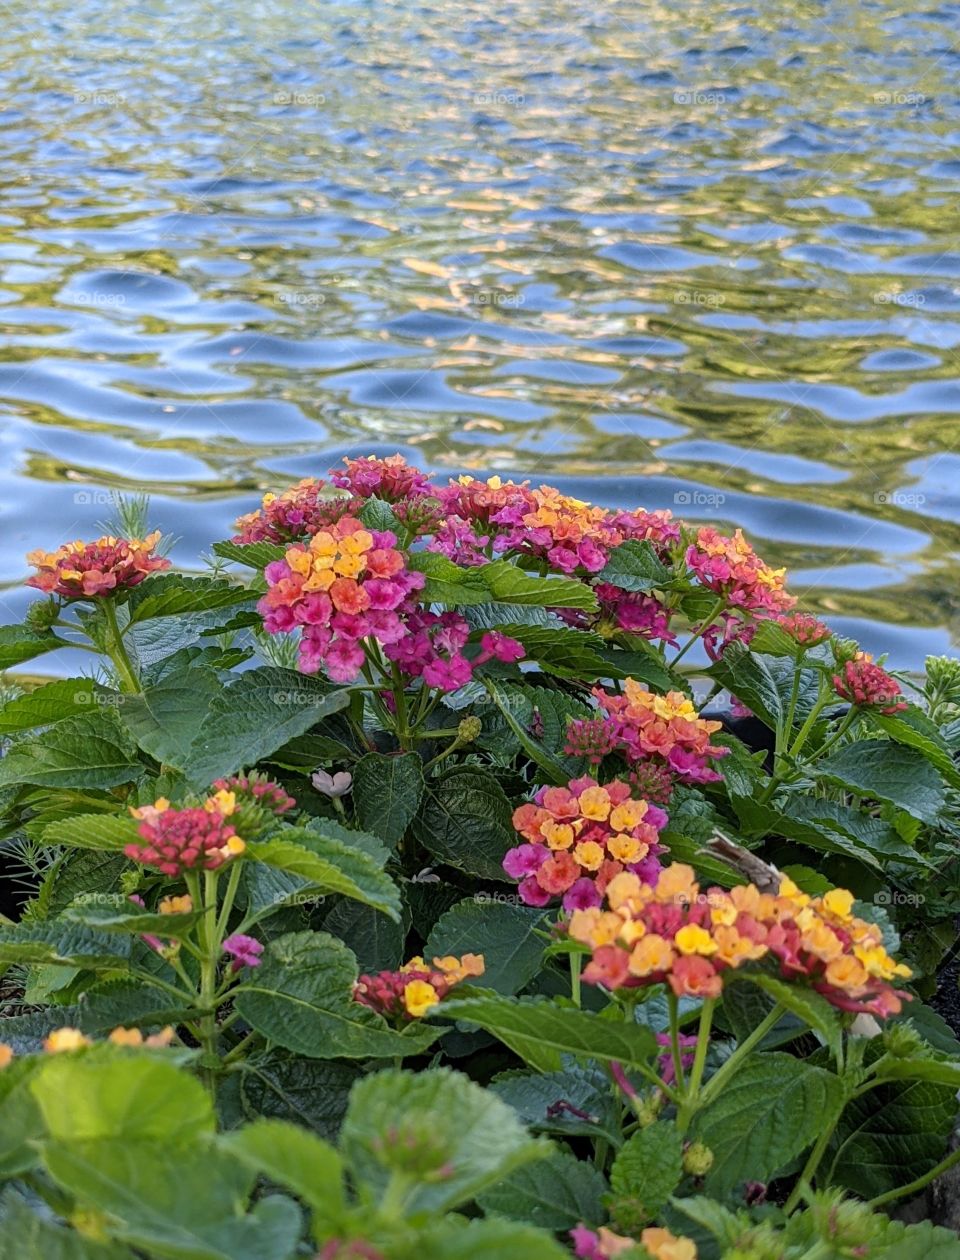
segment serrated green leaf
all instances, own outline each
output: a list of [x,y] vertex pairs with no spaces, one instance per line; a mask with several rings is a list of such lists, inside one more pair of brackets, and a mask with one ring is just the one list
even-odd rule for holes
[[610,1173],[611,1185],[615,1194],[627,1197],[641,1205],[644,1215],[652,1219],[660,1212],[676,1189],[683,1174],[683,1141],[673,1121],[661,1120],[636,1131],[618,1152]]
[[0,671],[4,671],[35,657],[63,646],[63,641],[52,633],[37,633],[22,625],[0,626]]
[[211,701],[224,690],[221,681],[210,668],[192,668],[168,676],[154,686],[145,688],[142,693],[123,696],[117,711],[122,724],[140,748],[158,761],[180,770],[186,770],[190,763],[192,746],[197,738]]
[[178,573],[170,572],[153,576],[132,590],[127,604],[130,626],[152,618],[171,616],[227,608],[251,600],[251,593],[248,589],[223,580],[203,577],[189,577]]
[[525,572],[507,560],[497,560],[478,567],[472,571],[487,587],[495,601],[506,604],[527,604],[547,608],[574,608],[586,611],[597,611],[597,599],[591,588],[576,579],[551,575],[539,577]]
[[424,948],[425,958],[452,955],[459,958],[466,952],[482,954],[485,961],[483,985],[504,994],[514,994],[524,987],[539,971],[546,943],[541,934],[549,916],[545,912],[525,906],[497,901],[490,894],[478,893],[471,898],[460,902],[442,915],[431,931]]
[[666,584],[671,580],[672,573],[660,560],[650,541],[629,539],[611,550],[606,566],[596,575],[595,582],[612,585],[629,592],[649,592]]
[[488,772],[478,767],[463,764],[426,783],[420,812],[412,826],[414,835],[434,859],[478,877],[506,881],[507,877],[502,868],[502,858],[515,841],[511,806],[497,780]]
[[399,842],[417,812],[424,786],[421,757],[414,753],[404,753],[393,755],[371,752],[362,757],[354,766],[352,796],[357,820],[363,829],[379,837],[392,849]]
[[0,927],[0,963],[39,964],[51,963],[83,967],[87,969],[123,969],[128,966],[130,954],[130,940],[122,936],[95,930],[82,925],[61,920],[42,923],[28,922]]
[[817,763],[815,770],[817,777],[840,786],[856,795],[888,802],[926,823],[936,825],[945,803],[945,790],[940,774],[921,752],[912,747],[883,740],[862,740],[839,749]]
[[262,570],[273,561],[283,559],[286,551],[286,545],[272,543],[264,541],[244,544],[240,544],[225,540],[212,543],[212,549],[215,555],[251,568]]
[[41,734],[19,737],[0,761],[0,786],[27,783],[45,787],[105,789],[135,780],[142,772],[132,744],[114,716],[102,711],[67,718]]
[[580,1223],[596,1227],[605,1220],[606,1213],[603,1202],[607,1189],[606,1179],[595,1166],[563,1151],[556,1151],[546,1158],[517,1169],[477,1196],[478,1205],[486,1212],[555,1232],[572,1230]]
[[51,823],[43,829],[42,842],[46,845],[66,845],[82,849],[109,851],[122,851],[125,845],[138,842],[137,822],[130,816],[99,814],[79,814],[67,819]]
[[348,896],[381,910],[396,921],[400,915],[400,894],[395,884],[368,855],[331,837],[322,837],[302,829],[290,828],[274,838],[247,844],[244,856],[307,880],[311,887]]
[[268,943],[259,967],[236,991],[235,1006],[244,1020],[274,1043],[299,1054],[317,1058],[386,1058],[422,1053],[443,1030],[424,1023],[411,1024],[403,1033],[392,1030],[383,1018],[370,1009],[353,1001],[353,988],[359,972],[354,957],[342,943],[327,933],[305,932],[287,934]]
[[89,714],[95,702],[94,681],[90,678],[57,679],[10,701],[0,709],[0,734],[8,734],[52,724],[70,716]]

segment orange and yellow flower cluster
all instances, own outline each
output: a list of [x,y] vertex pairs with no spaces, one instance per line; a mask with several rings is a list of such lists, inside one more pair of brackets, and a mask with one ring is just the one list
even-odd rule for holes
[[631,871],[644,880],[654,880],[659,872],[659,832],[668,820],[665,812],[643,799],[633,798],[629,784],[616,780],[601,787],[594,778],[586,777],[570,781],[567,787],[542,787],[535,795],[534,802],[521,805],[513,814],[513,825],[526,842],[508,851],[503,860],[504,871],[519,882],[519,895],[526,905],[544,906],[562,895],[566,911],[599,906],[610,881],[623,870]]
[[666,1228],[650,1226],[642,1230],[639,1240],[617,1234],[604,1226],[595,1232],[582,1224],[571,1230],[571,1240],[574,1246],[574,1255],[582,1260],[611,1260],[636,1250],[639,1243],[651,1260],[697,1260],[697,1248],[692,1240],[674,1234]]
[[124,847],[124,854],[132,860],[151,867],[172,878],[181,877],[186,870],[198,869],[215,870],[244,851],[245,843],[228,820],[236,809],[236,798],[233,792],[219,791],[205,801],[203,807],[178,809],[172,807],[166,798],[160,798],[154,804],[131,809],[131,814],[141,822],[138,831],[145,844],[130,843]]
[[467,978],[483,976],[485,968],[483,956],[468,953],[459,958],[451,956],[434,958],[432,967],[427,966],[422,957],[415,957],[398,970],[360,975],[354,989],[354,1000],[390,1019],[405,1021],[423,1017],[436,1007],[452,988]]
[[93,542],[74,541],[49,554],[40,550],[29,553],[27,561],[38,569],[38,573],[27,579],[26,585],[69,599],[86,599],[107,596],[114,592],[136,586],[150,574],[170,567],[170,561],[153,553],[161,536],[158,530],[141,540],[128,540],[106,535]]
[[709,761],[725,756],[728,749],[710,743],[710,737],[722,729],[722,723],[699,718],[691,700],[683,693],[672,691],[662,695],[655,694],[633,679],[625,679],[621,695],[595,688],[593,694],[605,716],[601,719],[571,720],[568,729],[568,750],[582,754],[585,750],[597,761],[609,752],[618,752],[634,767],[649,763],[664,766],[681,780],[695,783],[714,782],[722,777],[710,766]]
[[703,527],[698,530],[686,554],[687,565],[700,582],[725,600],[726,606],[749,612],[771,615],[789,610],[796,601],[784,588],[785,569],[772,569],[756,553],[738,528],[732,537],[722,534],[713,527]]
[[852,914],[854,898],[847,890],[834,889],[820,897],[810,897],[785,878],[777,894],[763,893],[751,884],[726,891],[715,887],[702,894],[690,866],[675,864],[665,867],[653,887],[627,871],[613,879],[606,890],[608,909],[576,910],[567,924],[571,938],[593,949],[592,959],[584,971],[584,980],[612,989],[666,982],[679,997],[719,998],[725,972],[767,957],[777,958],[782,977],[806,983],[841,1010],[885,1016],[898,1013],[904,995],[893,987],[893,981],[910,977],[910,970],[887,954],[880,929]]
[[[163,1048],[170,1046],[175,1038],[175,1029],[171,1026],[167,1026],[159,1032],[145,1036],[139,1029],[120,1026],[112,1031],[107,1039],[109,1043],[126,1047]],[[43,1048],[46,1053],[59,1053],[70,1052],[93,1045],[93,1040],[75,1027],[64,1027],[53,1031],[43,1040]]]

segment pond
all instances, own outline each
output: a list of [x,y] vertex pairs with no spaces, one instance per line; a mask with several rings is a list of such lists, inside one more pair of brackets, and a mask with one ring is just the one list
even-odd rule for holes
[[599,503],[667,507],[688,518],[743,525],[766,557],[791,567],[793,591],[840,629],[907,668],[954,644],[960,527],[960,455],[952,451],[960,398],[960,315],[958,5],[759,3],[736,6],[549,0],[198,3],[13,0],[5,7],[0,228],[0,597],[6,622],[26,607],[24,551],[91,533],[110,513],[110,490],[150,492],[154,522],[177,536],[176,559],[188,566],[269,488],[324,470],[345,453],[401,451],[436,473],[487,470],[545,479]]

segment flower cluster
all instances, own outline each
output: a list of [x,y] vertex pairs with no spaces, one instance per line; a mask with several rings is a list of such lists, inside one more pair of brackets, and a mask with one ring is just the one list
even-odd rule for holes
[[[574,1255],[585,1260],[614,1260],[619,1256],[637,1249],[639,1240],[617,1234],[606,1227],[593,1231],[583,1225],[579,1225],[570,1231],[574,1249]],[[697,1260],[697,1248],[692,1240],[672,1234],[669,1230],[659,1227],[647,1227],[640,1233],[639,1244],[653,1260]]]
[[654,881],[661,867],[657,855],[663,851],[658,834],[668,819],[662,810],[645,800],[632,797],[630,785],[616,780],[602,787],[591,777],[582,777],[563,787],[540,788],[532,802],[520,806],[513,814],[513,825],[526,842],[508,851],[502,862],[506,873],[519,881],[519,895],[526,905],[543,906],[561,894],[567,911],[599,906],[611,880],[623,871],[634,872],[638,878]]
[[401,454],[397,454],[384,458],[369,456],[352,459],[344,456],[345,470],[335,469],[330,472],[332,483],[339,488],[348,490],[359,499],[366,499],[374,496],[392,503],[402,502],[411,498],[434,495],[435,491],[429,480],[429,475],[408,464]]
[[838,888],[816,898],[803,893],[788,879],[784,879],[777,894],[764,893],[751,884],[726,890],[713,888],[701,895],[691,867],[675,864],[665,867],[652,887],[628,871],[614,878],[606,890],[608,909],[591,908],[574,912],[567,927],[571,937],[594,951],[583,978],[611,989],[667,982],[678,997],[719,998],[725,972],[769,956],[778,960],[782,977],[807,983],[839,1009],[884,1017],[899,1012],[903,995],[890,982],[911,976],[910,970],[887,954],[879,928],[852,915],[853,894]]
[[305,478],[279,495],[270,492],[263,496],[261,508],[238,518],[235,522],[236,533],[231,541],[243,544],[264,541],[280,544],[311,536],[315,533],[336,523],[356,505],[349,497],[341,495],[330,497],[328,484],[321,479]]
[[215,870],[244,851],[245,844],[228,820],[236,807],[231,793],[220,792],[206,801],[203,807],[176,809],[163,797],[151,805],[131,809],[131,814],[140,821],[138,832],[145,844],[130,843],[124,847],[124,854],[132,860],[151,867],[172,878],[182,876],[185,871],[195,869]]
[[[173,1042],[175,1035],[173,1026],[167,1026],[157,1033],[146,1036],[138,1029],[119,1026],[112,1031],[107,1039],[109,1043],[125,1047],[166,1048]],[[70,1052],[93,1045],[93,1041],[80,1030],[72,1027],[62,1027],[51,1032],[43,1041],[43,1050],[48,1053],[57,1053]]]
[[426,966],[423,957],[415,957],[398,970],[360,975],[354,989],[354,1000],[390,1019],[407,1021],[427,1015],[455,985],[470,977],[483,976],[485,968],[483,955],[466,953],[460,959],[450,956],[433,959],[433,967]]
[[595,687],[593,694],[605,716],[601,718],[571,720],[568,726],[567,751],[573,755],[587,755],[596,764],[610,752],[617,751],[637,770],[646,763],[664,767],[682,781],[694,783],[715,782],[721,777],[708,763],[723,756],[728,750],[710,743],[710,737],[721,729],[721,722],[699,718],[690,699],[681,693],[672,691],[662,696],[651,692],[631,678],[623,683],[624,695],[617,695]]
[[285,557],[266,566],[265,574],[269,589],[258,605],[267,632],[280,633],[302,628],[299,650],[300,669],[313,674],[323,665],[331,679],[346,683],[356,678],[365,662],[363,639],[372,638],[385,645],[398,643],[407,634],[400,613],[412,610],[411,596],[425,585],[424,574],[407,570],[405,555],[396,547],[397,539],[391,531],[369,531],[353,517],[347,517],[315,534],[307,545],[295,544],[286,550]]
[[831,629],[812,614],[804,613],[792,613],[778,618],[778,622],[782,629],[802,647],[807,648],[819,645],[832,637]]
[[482,635],[479,653],[470,660],[462,653],[470,634],[469,624],[456,612],[435,613],[416,610],[405,617],[406,634],[401,640],[384,648],[385,654],[410,678],[421,677],[427,685],[445,692],[455,691],[471,680],[473,669],[494,659],[507,663],[516,662],[524,656],[524,647],[518,641],[495,630]]
[[735,608],[757,615],[771,615],[789,610],[796,600],[784,590],[785,569],[773,569],[759,558],[738,528],[732,537],[721,534],[714,528],[707,526],[698,530],[686,553],[686,562],[695,577],[706,587],[722,597],[728,608]]
[[288,812],[296,806],[296,801],[277,783],[261,773],[252,772],[246,775],[235,775],[225,779],[217,779],[212,786],[216,791],[232,794],[238,808],[245,802],[251,803],[273,815],[279,816]]
[[150,574],[170,567],[170,561],[153,553],[162,535],[155,531],[142,540],[128,540],[106,535],[93,542],[76,541],[65,544],[54,552],[32,551],[27,557],[28,563],[37,568],[39,573],[27,579],[26,585],[69,599],[79,599],[110,595],[115,591],[135,587]]
[[897,680],[873,662],[869,654],[858,652],[854,659],[845,662],[840,673],[833,676],[834,689],[839,697],[854,705],[878,707],[883,714],[890,715],[908,708],[907,703],[902,698],[901,688]]

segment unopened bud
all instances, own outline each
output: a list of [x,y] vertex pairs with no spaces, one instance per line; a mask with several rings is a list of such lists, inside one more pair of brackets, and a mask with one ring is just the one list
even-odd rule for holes
[[477,739],[481,733],[482,729],[482,722],[477,716],[469,716],[462,719],[458,725],[457,732],[457,738],[460,743],[471,743]]
[[705,1176],[714,1163],[714,1154],[705,1144],[699,1141],[694,1141],[685,1148],[682,1159],[682,1165],[685,1172],[689,1175],[699,1177]]

